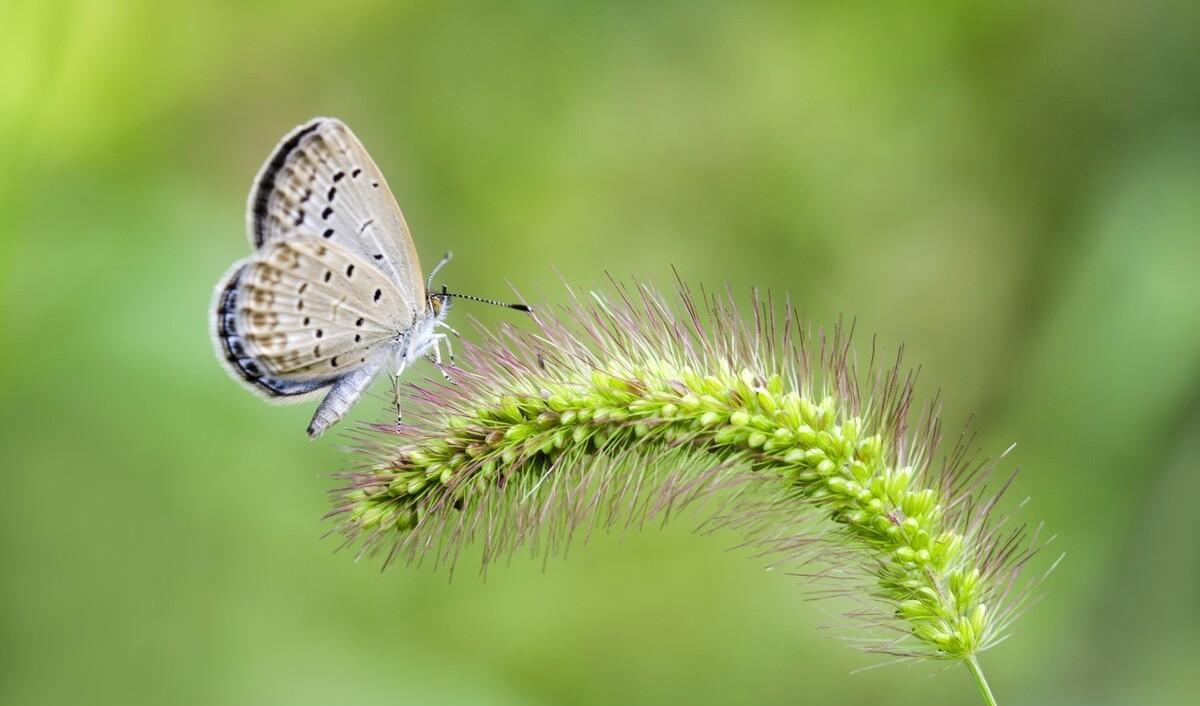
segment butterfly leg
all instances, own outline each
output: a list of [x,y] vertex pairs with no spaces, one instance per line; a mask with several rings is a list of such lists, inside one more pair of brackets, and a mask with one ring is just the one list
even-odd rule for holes
[[[441,340],[444,340],[446,344],[448,353],[448,359],[452,365],[454,362],[454,351],[449,337],[444,334],[441,334]],[[456,337],[461,338],[461,334],[443,321],[437,321],[438,326],[447,330]]]
[[400,378],[405,368],[405,364],[401,364],[398,369],[391,374],[393,397],[393,401],[396,414],[396,425],[397,431],[403,424],[401,403],[400,400]]
[[392,376],[393,402],[395,410],[395,425],[398,431],[403,424],[401,404],[400,404],[399,381],[399,376]]
[[440,344],[446,337],[441,334],[435,334],[435,339],[429,350],[426,352],[424,357],[432,363],[439,371],[447,382],[454,382],[451,377],[445,370],[441,358]]

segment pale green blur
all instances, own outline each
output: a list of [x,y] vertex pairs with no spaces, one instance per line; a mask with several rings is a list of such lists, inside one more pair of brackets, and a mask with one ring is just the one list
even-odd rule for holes
[[[594,537],[561,562],[519,558],[479,579],[472,555],[449,582],[446,572],[359,562],[322,536],[331,472],[355,463],[332,436],[313,444],[303,434],[312,404],[273,409],[236,386],[217,366],[205,326],[212,286],[228,265],[249,251],[242,224],[249,181],[279,136],[309,116],[336,115],[356,129],[388,176],[428,265],[447,248],[458,254],[443,276],[454,290],[509,297],[509,282],[534,303],[564,300],[560,278],[580,289],[603,284],[607,272],[669,284],[673,264],[689,283],[788,293],[817,325],[855,317],[861,352],[907,345],[907,361],[922,366],[922,394],[944,393],[946,428],[955,436],[974,412],[978,448],[992,457],[1018,441],[1002,468],[1022,467],[1012,499],[1033,498],[1020,516],[1059,536],[1036,564],[1067,554],[1012,638],[981,658],[1001,704],[1178,704],[1200,700],[1200,518],[1200,60],[1200,6],[1193,2],[921,2],[758,5],[696,2],[549,3],[213,2],[3,0],[0,4],[0,320],[3,606],[0,610],[0,704],[975,704],[967,671],[927,664],[849,673],[882,662],[817,629],[840,624],[845,603],[809,601],[797,578],[767,572],[727,534],[695,538],[688,518],[665,530]],[[462,304],[451,315],[461,325],[473,314],[489,325],[520,316]],[[377,399],[354,418],[387,418]]]

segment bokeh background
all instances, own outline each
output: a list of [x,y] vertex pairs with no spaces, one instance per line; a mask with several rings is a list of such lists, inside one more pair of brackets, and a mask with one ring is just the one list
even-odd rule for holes
[[[0,4],[1,575],[0,702],[7,704],[781,704],[976,703],[966,671],[925,664],[851,672],[881,662],[821,633],[844,605],[807,601],[801,586],[729,548],[736,536],[694,537],[686,519],[663,531],[601,537],[548,566],[522,557],[480,579],[469,565],[456,574],[355,562],[322,537],[331,472],[350,464],[335,438],[310,443],[302,433],[313,405],[272,409],[238,388],[216,365],[205,327],[212,286],[231,261],[248,253],[242,214],[251,177],[283,132],[314,115],[338,115],[356,129],[390,179],[428,264],[448,247],[458,253],[444,277],[454,289],[506,296],[510,282],[536,303],[564,299],[556,272],[576,287],[602,286],[606,272],[669,283],[672,264],[691,282],[788,292],[816,324],[847,317],[922,368],[922,392],[943,391],[947,429],[960,429],[972,414],[986,454],[1019,442],[1009,460],[1023,468],[1014,496],[1032,498],[1022,517],[1045,522],[1066,559],[1014,636],[983,659],[1002,704],[1182,704],[1200,700],[1200,273],[1200,4],[1079,0],[1052,2],[645,3],[281,1],[3,0]],[[486,326],[507,315],[475,309]],[[387,415],[373,402],[357,418]]]

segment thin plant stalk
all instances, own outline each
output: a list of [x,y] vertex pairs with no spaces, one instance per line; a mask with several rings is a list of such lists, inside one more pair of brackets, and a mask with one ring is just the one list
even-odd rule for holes
[[973,678],[977,686],[984,704],[988,706],[996,706],[997,703],[992,693],[989,685],[976,656],[972,656],[964,661]]

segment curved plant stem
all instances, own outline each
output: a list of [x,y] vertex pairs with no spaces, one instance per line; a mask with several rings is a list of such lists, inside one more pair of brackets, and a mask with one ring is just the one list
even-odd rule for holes
[[965,662],[978,688],[984,703],[988,706],[998,706],[976,657],[973,655],[965,660]]

